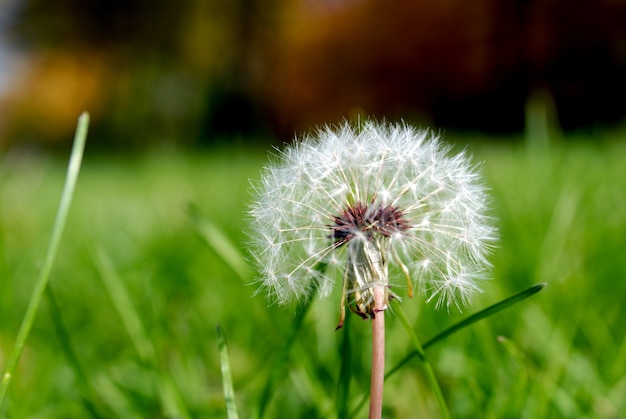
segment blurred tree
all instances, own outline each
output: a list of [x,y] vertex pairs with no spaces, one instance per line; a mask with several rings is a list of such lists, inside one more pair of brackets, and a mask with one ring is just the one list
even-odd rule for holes
[[492,131],[522,130],[524,122],[524,104],[537,88],[553,96],[562,124],[569,129],[597,122],[617,122],[625,115],[626,103],[620,99],[626,92],[626,3],[604,0],[586,0],[573,4],[566,0],[501,1],[497,0],[453,1],[429,1],[337,0],[324,2],[306,1],[290,1],[282,11],[280,27],[271,42],[266,43],[273,55],[270,76],[264,87],[275,112],[278,125],[290,131],[294,124],[300,129],[321,121],[334,121],[358,109],[377,116],[419,118],[437,125]]
[[27,0],[17,9],[10,31],[14,44],[19,45],[26,55],[25,73],[18,76],[11,92],[0,104],[0,110],[11,116],[5,119],[6,136],[22,141],[41,139],[53,142],[67,140],[74,128],[76,116],[85,108],[92,112],[94,121],[91,139],[104,145],[133,146],[172,141],[191,143],[209,140],[215,136],[235,133],[243,127],[245,131],[257,130],[260,119],[255,116],[254,97],[249,91],[248,72],[253,25],[250,0],[187,0],[176,2],[135,0],[95,1],[61,0],[53,3],[40,0]]
[[137,0],[61,0],[54,2],[39,0],[14,1],[9,30],[11,42],[20,48],[23,66],[0,101],[0,141],[69,141],[78,113],[87,108],[93,116],[91,140],[103,145],[134,146],[164,142],[192,144],[240,135],[247,137],[272,129],[284,139],[311,126],[365,114],[394,119],[403,118],[451,128],[506,132],[523,130],[528,98],[548,97],[565,129],[621,121],[626,111],[626,32],[626,2],[607,0],[583,0],[573,4],[566,0],[385,1],[381,0],[290,0],[258,2],[250,0],[183,0],[178,2]]

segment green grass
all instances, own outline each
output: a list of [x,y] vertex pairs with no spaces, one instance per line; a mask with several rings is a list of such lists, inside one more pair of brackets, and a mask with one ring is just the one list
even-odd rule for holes
[[[227,353],[239,417],[330,417],[353,411],[369,388],[369,324],[353,317],[343,330],[334,332],[339,313],[339,290],[329,298],[286,309],[267,306],[262,295],[254,296],[253,273],[240,262],[245,242],[245,205],[249,197],[249,178],[256,178],[267,157],[263,150],[235,148],[187,154],[170,150],[133,158],[110,155],[90,155],[88,144],[68,221],[51,274],[49,287],[9,390],[4,412],[8,418],[127,417],[227,417],[220,361]],[[467,147],[477,160],[482,160],[502,238],[494,254],[493,280],[484,283],[484,291],[464,313],[435,311],[418,298],[403,300],[402,309],[421,342],[426,342],[448,327],[478,311],[536,283],[548,282],[546,289],[534,296],[424,349],[453,418],[618,417],[626,408],[626,343],[624,332],[626,285],[626,146],[623,132],[544,145],[471,141]],[[0,156],[0,367],[3,371],[44,259],[65,176],[67,159],[32,153],[13,153]],[[387,417],[439,417],[439,410],[419,357],[414,357],[385,382],[385,413]],[[387,317],[387,364],[389,370],[416,349],[398,316],[391,312]],[[229,344],[218,347],[217,324]]]

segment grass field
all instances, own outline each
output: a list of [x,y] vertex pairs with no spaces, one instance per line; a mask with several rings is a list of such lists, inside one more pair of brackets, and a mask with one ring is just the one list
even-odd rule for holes
[[[270,308],[261,294],[254,296],[253,273],[245,263],[245,206],[249,198],[249,178],[256,178],[267,157],[263,149],[236,147],[187,154],[169,149],[134,158],[90,154],[88,145],[67,225],[52,272],[48,290],[10,389],[3,414],[10,418],[147,417],[226,418],[216,331],[218,323],[226,336],[239,417],[292,418],[364,417],[367,409],[355,410],[369,388],[370,325],[351,315],[342,331],[335,332],[340,290],[326,300],[313,300],[310,307]],[[418,298],[402,300],[401,306],[422,342],[469,315],[534,284],[547,281],[547,287],[535,296],[453,335],[426,350],[453,418],[617,418],[626,411],[626,263],[626,132],[573,137],[547,145],[516,141],[458,140],[483,166],[502,238],[493,256],[493,279],[483,284],[484,292],[463,313],[436,311]],[[0,367],[4,369],[46,250],[65,176],[66,159],[43,154],[14,152],[0,156]],[[420,359],[414,358],[385,382],[385,416],[391,418],[440,417]],[[393,312],[387,316],[387,364],[389,369],[413,350],[410,339]]]

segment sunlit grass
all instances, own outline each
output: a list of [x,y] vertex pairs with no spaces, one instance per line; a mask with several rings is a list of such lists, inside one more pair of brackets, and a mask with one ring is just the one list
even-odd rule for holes
[[[221,149],[192,155],[171,151],[131,158],[90,154],[88,148],[66,228],[49,282],[59,314],[45,298],[12,383],[5,412],[8,417],[164,417],[170,408],[190,417],[226,417],[226,412],[215,329],[217,324],[228,338],[228,354],[239,416],[288,417],[334,417],[339,409],[352,410],[369,390],[369,325],[355,317],[343,331],[336,332],[338,291],[327,300],[314,299],[309,309],[267,307],[263,296],[254,296],[252,272],[234,262],[233,249],[218,242],[226,238],[241,252],[245,245],[244,222],[250,179],[256,177],[267,156],[263,150]],[[626,343],[622,319],[626,318],[626,266],[623,262],[626,232],[626,144],[602,136],[536,148],[521,142],[469,142],[468,149],[483,164],[503,238],[494,254],[495,273],[476,302],[463,313],[434,311],[418,297],[401,302],[403,311],[423,343],[468,315],[541,281],[549,283],[544,292],[425,349],[453,417],[616,417],[626,409]],[[65,160],[25,152],[0,156],[0,368],[4,369],[44,256],[64,180]],[[438,417],[438,408],[417,356],[386,381],[385,406],[387,417]],[[387,355],[390,368],[415,350],[397,315],[387,315]],[[341,361],[347,344],[351,355],[350,364]],[[284,362],[282,373],[275,374],[276,362]],[[287,352],[282,349],[294,334],[294,342]],[[59,321],[67,333],[59,332]]]

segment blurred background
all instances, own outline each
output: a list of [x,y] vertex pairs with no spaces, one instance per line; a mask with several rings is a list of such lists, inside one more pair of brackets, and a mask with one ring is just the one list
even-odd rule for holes
[[235,137],[291,139],[295,133],[360,115],[406,120],[447,129],[493,133],[518,133],[524,130],[528,106],[545,107],[566,131],[624,123],[626,103],[626,2],[617,0],[583,0],[574,5],[568,0],[385,1],[381,0],[207,0],[158,1],[0,0],[0,149],[16,144],[40,144],[49,146],[70,141],[78,113],[88,109],[93,119],[90,141],[104,147],[144,147],[159,144],[203,145]]

